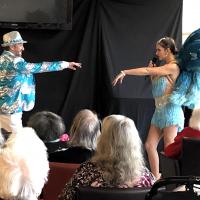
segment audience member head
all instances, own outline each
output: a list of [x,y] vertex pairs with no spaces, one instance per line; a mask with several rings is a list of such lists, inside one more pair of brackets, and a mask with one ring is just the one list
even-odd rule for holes
[[92,112],[93,111],[86,109],[82,109],[84,110],[79,111],[75,117],[72,123],[72,125],[70,131],[70,142],[69,140],[70,145],[74,146],[78,146],[93,150],[95,150],[96,149],[97,139],[100,134],[100,122],[96,113]]
[[125,183],[127,181],[135,179],[141,176],[145,166],[144,161],[142,150],[142,144],[137,130],[134,123],[130,118],[120,115],[111,115],[106,117],[103,121],[102,126],[102,133],[98,141],[96,152],[92,160],[98,164],[104,171],[104,179],[117,185]]
[[200,132],[200,108],[196,109],[194,109],[190,118],[189,123],[189,127],[194,128],[192,129],[199,130]]
[[65,125],[62,118],[58,115],[49,111],[42,111],[34,114],[30,117],[27,123],[28,126],[33,128],[36,132],[40,139],[46,142],[52,141],[58,139],[65,131]]
[[46,147],[36,134],[32,128],[22,128],[21,130],[19,129],[17,133],[12,133],[0,150],[0,198],[5,199],[35,200],[40,194],[45,182],[46,182],[49,168],[47,157]]

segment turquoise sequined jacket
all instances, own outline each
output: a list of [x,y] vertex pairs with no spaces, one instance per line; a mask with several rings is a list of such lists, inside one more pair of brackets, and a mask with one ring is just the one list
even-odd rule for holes
[[34,107],[35,101],[35,86],[34,73],[38,73],[52,71],[58,71],[64,69],[68,67],[69,63],[64,61],[52,62],[30,63],[26,62],[22,57],[17,57],[12,53],[8,51],[4,51],[0,57],[0,113],[11,114],[30,110]]

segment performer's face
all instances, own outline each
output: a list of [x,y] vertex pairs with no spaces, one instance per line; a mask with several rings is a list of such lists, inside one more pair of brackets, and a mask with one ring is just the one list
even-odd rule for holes
[[14,53],[15,56],[17,56],[21,57],[22,55],[23,50],[24,52],[24,48],[23,43],[18,43],[20,44],[17,44],[10,46],[10,51],[11,49],[12,53]]
[[168,53],[168,49],[163,48],[161,45],[157,44],[156,45],[156,55],[159,59],[160,60],[165,60],[168,55],[169,51]]

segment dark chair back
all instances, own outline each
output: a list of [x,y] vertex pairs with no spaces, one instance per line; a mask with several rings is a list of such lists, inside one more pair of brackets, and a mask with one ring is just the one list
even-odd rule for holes
[[162,176],[163,178],[171,176],[180,176],[180,175],[184,176],[188,176],[192,175],[196,176],[200,176],[200,138],[194,138],[184,137],[182,140],[182,153],[180,159],[176,160],[178,159],[169,158],[167,157],[162,153],[159,154],[160,158],[161,170]]
[[97,187],[99,188],[89,187],[80,187],[77,191],[75,200],[115,200],[144,200],[145,196],[150,190],[149,188],[105,188]]
[[73,175],[76,169],[80,166],[79,164],[63,163],[49,162],[50,170],[47,183],[45,185],[42,192],[42,196],[44,200],[57,200],[58,198],[58,196],[62,191],[66,183],[67,182],[68,182]]
[[[171,177],[163,178],[157,181],[152,187],[150,191],[146,195],[145,200],[200,200],[200,196],[194,191],[195,186],[193,185],[196,184],[199,188],[200,184],[200,177],[190,176],[178,176],[174,177]],[[185,187],[185,191],[183,191],[165,190],[164,188],[171,184],[176,185],[184,185]]]
[[165,156],[164,152],[160,152],[159,156],[160,160],[160,168],[162,175],[163,179],[164,178],[172,176],[177,176],[181,175],[180,165],[180,161],[176,159],[170,158],[166,156]]
[[180,160],[181,164],[181,175],[186,176],[191,175],[200,176],[200,139],[196,138],[183,138],[182,143],[182,155]]

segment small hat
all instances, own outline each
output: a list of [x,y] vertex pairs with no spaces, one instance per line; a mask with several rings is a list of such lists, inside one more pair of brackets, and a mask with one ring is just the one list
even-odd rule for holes
[[16,44],[23,43],[27,43],[27,41],[24,41],[21,36],[19,32],[17,31],[12,31],[3,35],[3,44],[0,45],[3,47],[10,46]]

